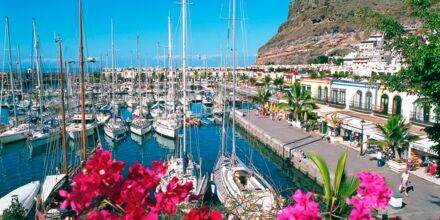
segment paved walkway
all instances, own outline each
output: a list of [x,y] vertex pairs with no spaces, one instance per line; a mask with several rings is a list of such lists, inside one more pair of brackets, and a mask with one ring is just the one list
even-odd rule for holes
[[[319,153],[327,162],[332,173],[335,171],[337,160],[344,150],[348,148],[340,144],[330,144],[315,133],[307,133],[300,129],[290,126],[286,121],[273,121],[268,118],[258,118],[255,114],[255,110],[246,114],[245,119],[261,129],[265,131],[273,137],[286,144],[287,148],[304,150],[306,152],[314,151]],[[394,209],[389,207],[387,211],[390,216],[399,216],[405,219],[429,219],[438,220],[440,217],[440,186],[436,185],[413,175],[409,176],[414,186],[415,191],[409,193],[409,197],[404,198],[405,207],[401,209]],[[386,167],[377,167],[376,162],[368,157],[360,157],[359,152],[349,149],[349,154],[346,166],[346,172],[352,175],[363,170],[371,171],[379,173],[387,178],[388,184],[395,192],[399,186],[401,174],[393,172]]]

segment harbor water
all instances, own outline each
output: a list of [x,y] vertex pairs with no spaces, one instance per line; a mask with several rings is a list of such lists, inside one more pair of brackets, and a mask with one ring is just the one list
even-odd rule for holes
[[[57,172],[62,162],[62,155],[61,142],[57,140],[47,144],[35,146],[24,141],[6,145],[0,147],[0,197],[14,189],[35,180],[43,180],[45,175]],[[249,136],[244,130],[237,128],[236,137],[236,151],[239,158],[245,162],[253,164],[278,190],[286,198],[292,195],[296,189],[319,191],[322,189],[314,181],[289,165],[268,148]],[[99,140],[105,149],[111,150],[115,159],[126,162],[125,173],[129,166],[136,162],[149,166],[153,160],[166,160],[168,154],[172,154],[178,147],[177,141],[171,140],[153,133],[148,134],[142,137],[132,134],[120,143],[114,143],[106,137],[102,129],[99,134],[88,138],[88,144],[91,148]],[[198,127],[192,127],[188,129],[187,150],[192,153],[194,158],[201,158],[203,173],[211,173],[221,145],[221,126],[212,124]],[[81,141],[68,140],[68,163],[79,163],[81,155]],[[195,113],[205,110],[200,104],[193,104],[192,109]],[[230,153],[232,131],[229,125],[227,147]],[[128,111],[122,115],[130,115]]]

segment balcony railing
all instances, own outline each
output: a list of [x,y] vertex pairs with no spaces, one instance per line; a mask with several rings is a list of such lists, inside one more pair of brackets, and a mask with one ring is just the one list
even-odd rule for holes
[[350,109],[355,111],[368,112],[372,112],[372,105],[367,106],[365,103],[360,103],[352,101],[350,104]]
[[335,100],[332,99],[328,100],[328,102],[330,105],[331,106],[340,108],[344,108],[346,107],[346,103],[341,101],[342,100]]
[[425,117],[423,114],[423,112],[419,112],[419,113],[411,111],[410,114],[410,121],[414,123],[415,124],[423,126],[431,126],[437,122],[435,116]]
[[327,104],[329,100],[328,97],[321,97],[313,96],[312,99],[313,99],[317,102]]

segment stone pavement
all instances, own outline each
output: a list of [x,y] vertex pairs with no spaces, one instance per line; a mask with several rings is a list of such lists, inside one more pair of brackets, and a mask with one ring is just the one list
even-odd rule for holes
[[[259,118],[255,115],[255,109],[244,116],[245,119],[257,127],[267,132],[273,138],[277,139],[286,145],[286,148],[301,150],[308,152],[314,151],[318,153],[325,159],[329,166],[330,171],[334,173],[338,159],[345,149],[349,150],[348,160],[346,166],[346,172],[351,175],[363,170],[376,172],[386,177],[388,185],[395,191],[397,191],[400,181],[401,174],[393,172],[386,167],[377,167],[376,162],[368,157],[360,157],[358,152],[339,144],[331,144],[321,138],[322,137],[314,133],[307,133],[300,129],[292,127],[286,121],[272,121],[269,117]],[[403,198],[405,206],[401,209],[395,209],[390,206],[387,210],[389,216],[399,216],[405,219],[429,219],[436,220],[440,219],[440,186],[436,185],[411,174],[410,179],[415,190],[410,192],[408,197]]]

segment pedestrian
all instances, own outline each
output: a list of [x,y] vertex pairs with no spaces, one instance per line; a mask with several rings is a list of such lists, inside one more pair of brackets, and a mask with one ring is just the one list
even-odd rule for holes
[[401,179],[401,183],[399,187],[400,191],[400,192],[404,192],[406,197],[407,195],[408,197],[408,185],[410,181],[409,180],[409,171],[407,168],[402,174]]
[[382,166],[382,161],[383,157],[382,152],[380,149],[377,153],[376,160],[377,158],[377,166],[380,167]]

